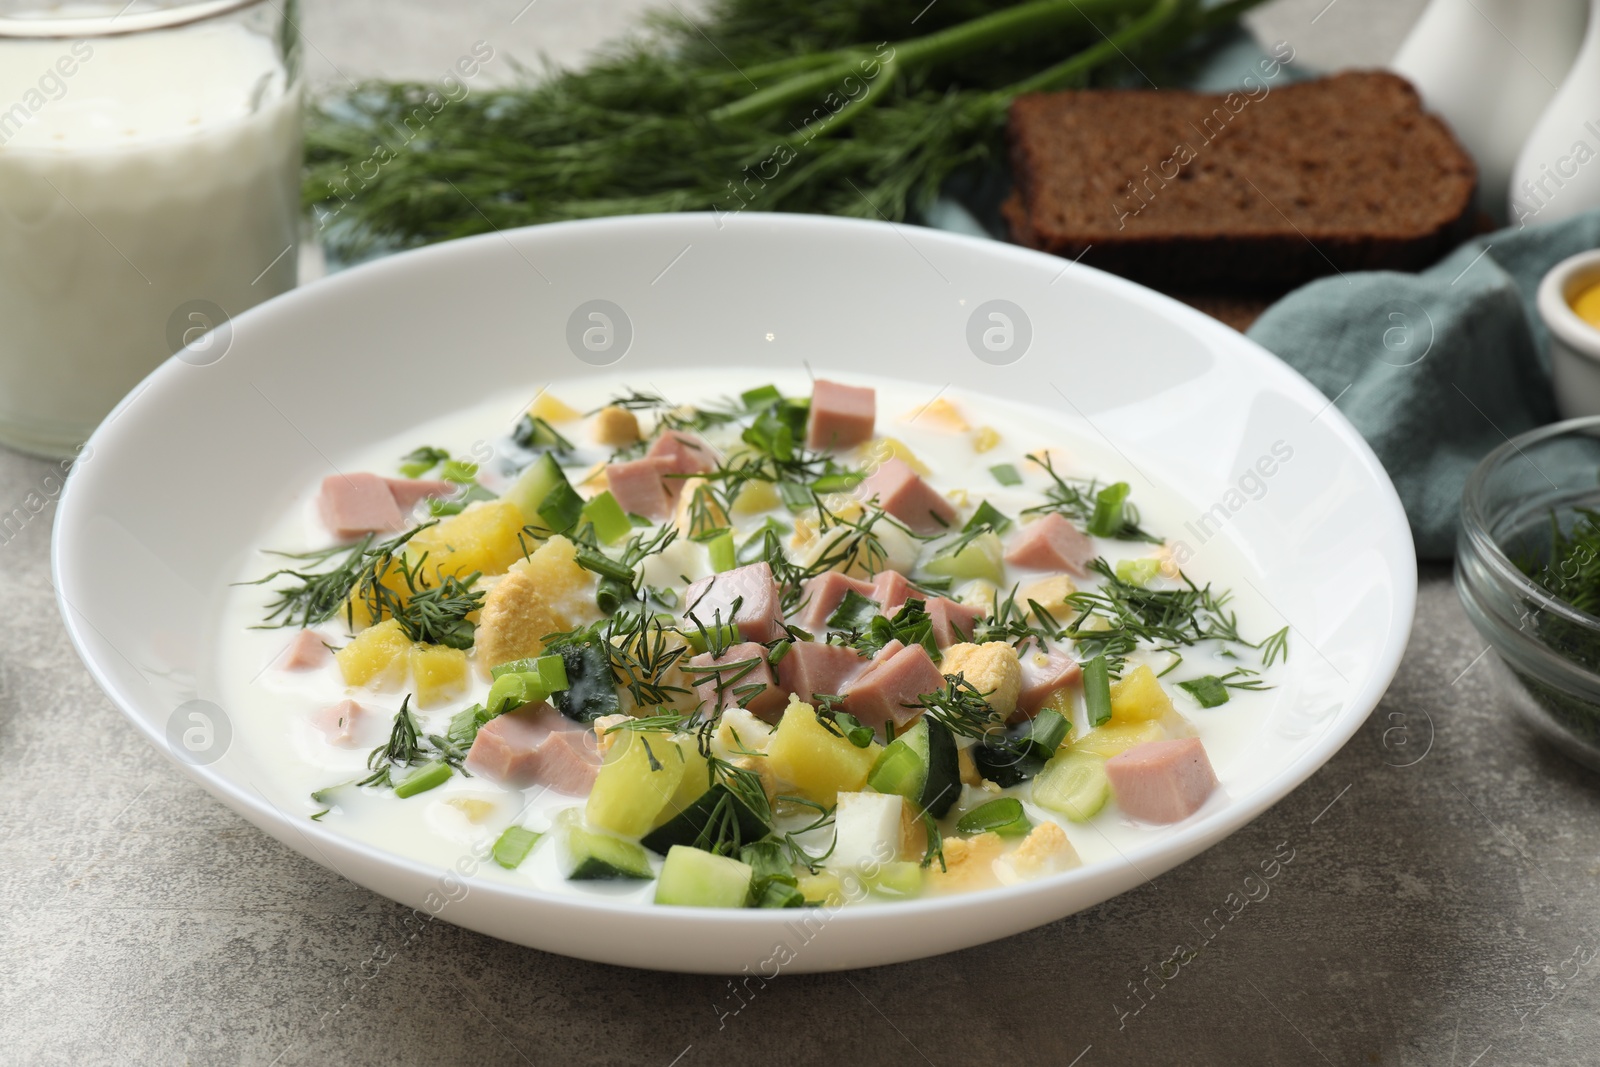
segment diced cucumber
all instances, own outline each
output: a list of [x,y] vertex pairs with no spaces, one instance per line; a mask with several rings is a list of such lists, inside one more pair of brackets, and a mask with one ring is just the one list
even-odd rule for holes
[[1032,788],[1032,800],[1039,806],[1064,815],[1070,820],[1078,822],[1086,821],[1102,810],[1110,795],[1110,782],[1105,770],[1105,758],[1091,753],[1069,751],[1052,759],[1034,780]]
[[1093,536],[1106,537],[1115,537],[1121,530],[1125,522],[1125,502],[1130,492],[1130,485],[1125,482],[1117,482],[1099,491],[1096,497],[1096,505],[1085,531]]
[[632,533],[632,523],[611,492],[607,490],[590,499],[582,508],[580,520],[592,523],[596,536],[602,544],[614,544]]
[[801,907],[806,904],[805,898],[796,885],[776,880],[771,880],[764,883],[758,895],[754,894],[753,906],[761,908],[782,908]]
[[674,845],[669,850],[659,876],[655,897],[656,904],[703,907],[742,908],[749,903],[753,872],[751,867],[739,860],[682,845]]
[[527,524],[539,526],[554,533],[565,532],[577,523],[585,502],[572,488],[553,454],[547,452],[534,461],[502,495],[502,499],[516,503]]
[[711,567],[714,572],[721,573],[733,570],[737,566],[732,529],[723,529],[705,541]]
[[868,775],[868,784],[878,792],[899,795],[938,818],[946,813],[960,794],[960,768],[953,737],[943,724],[925,716],[887,746],[877,759]]
[[999,484],[1009,487],[1021,485],[1023,480],[1015,466],[1011,464],[999,464],[989,468],[992,475]]
[[1002,586],[1004,579],[1004,554],[1000,538],[992,532],[985,532],[969,538],[956,552],[936,554],[924,567],[926,573],[958,579],[983,579]]
[[558,866],[568,880],[613,880],[628,879],[647,880],[653,877],[648,854],[639,844],[584,827],[578,808],[564,810],[557,818]]
[[764,820],[723,784],[717,783],[709,788],[678,814],[644,836],[641,843],[647,848],[659,854],[666,854],[674,845],[692,845],[706,836],[705,844],[731,816],[741,842],[757,842],[771,831]]
[[507,869],[515,869],[525,860],[542,836],[540,833],[515,825],[506,828],[492,847],[491,854],[496,863]]
[[903,860],[883,864],[876,872],[863,879],[873,894],[896,898],[908,898],[918,896],[923,889],[924,872],[918,862]]
[[963,834],[977,834],[985,832],[994,832],[1003,837],[1025,836],[1032,828],[1032,823],[1027,817],[1020,801],[1012,797],[999,797],[976,808],[961,816],[957,823],[957,829]]
[[442,760],[436,760],[424,765],[395,785],[394,790],[396,797],[403,799],[425,792],[443,784],[453,775],[453,770],[449,764]]
[[626,730],[620,732],[597,776],[586,805],[586,819],[593,827],[632,837],[641,836],[650,830],[679,788],[686,769],[683,753],[672,739],[659,732]]
[[782,396],[775,385],[769,384],[743,391],[740,395],[741,402],[747,411],[754,411],[782,400]]

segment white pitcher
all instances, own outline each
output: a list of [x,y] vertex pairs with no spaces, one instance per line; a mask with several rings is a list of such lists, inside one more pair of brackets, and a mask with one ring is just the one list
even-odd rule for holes
[[1522,225],[1560,220],[1600,206],[1600,130],[1600,0],[1594,0],[1588,28],[1576,60],[1562,86],[1532,129],[1513,170],[1508,207],[1510,221]]
[[1428,108],[1443,116],[1479,166],[1479,206],[1498,220],[1503,218],[1514,165],[1534,123],[1546,109],[1574,62],[1584,36],[1589,4],[1584,0],[1433,0],[1392,60],[1391,67],[1414,83]]

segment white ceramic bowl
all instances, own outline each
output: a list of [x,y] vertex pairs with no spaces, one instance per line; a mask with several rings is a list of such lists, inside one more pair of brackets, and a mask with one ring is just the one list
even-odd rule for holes
[[1572,309],[1571,300],[1586,288],[1600,282],[1600,251],[1589,251],[1572,256],[1560,262],[1546,273],[1537,292],[1538,311],[1550,334],[1553,385],[1558,412],[1563,420],[1600,414],[1600,330],[1581,319]]
[[[219,745],[220,759],[182,767],[220,800],[278,839],[362,885],[450,922],[538,948],[607,962],[688,971],[823,970],[890,963],[969,946],[1047,923],[1133,887],[1220,841],[1304,781],[1352,735],[1378,701],[1404,650],[1416,596],[1413,545],[1395,492],[1367,446],[1319,392],[1267,352],[1210,318],[1129,282],[1021,248],[914,228],[840,219],[754,215],[637,217],[548,226],[454,242],[382,260],[281,297],[238,317],[224,336],[161,366],[98,430],[60,500],[53,553],[60,607],[73,640],[98,682],[153,744],[171,756],[186,725],[185,701],[216,698],[215,636],[226,583],[240,572],[246,545],[332,462],[407,426],[507,391],[585,374],[626,346],[624,367],[647,383],[651,369],[690,365],[748,369],[735,383],[772,366],[864,371],[937,385],[952,383],[1049,408],[1068,432],[1104,439],[1215,520],[1258,569],[1260,592],[1293,628],[1291,661],[1245,760],[1223,769],[1228,801],[1160,834],[1116,863],[1092,865],[1021,886],[900,904],[803,913],[644,908],[546,894],[432,867],[367,846],[272,804],[247,745]],[[576,312],[595,299],[611,301],[628,320],[607,352],[576,359],[566,340]],[[1279,441],[1294,450],[1257,500],[1239,492],[1239,481]],[[1010,349],[983,348],[993,300],[1010,301]]]

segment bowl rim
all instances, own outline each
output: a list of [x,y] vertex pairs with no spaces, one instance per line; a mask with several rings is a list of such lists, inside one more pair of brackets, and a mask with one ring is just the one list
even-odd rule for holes
[[[1027,882],[878,905],[815,909],[843,928],[885,922],[892,916],[910,921],[981,906],[1026,908],[1028,902],[1045,900],[1074,882],[1088,882],[1126,868],[1140,875],[1137,885],[1153,880],[1141,864],[1157,866],[1157,876],[1235,833],[1304,783],[1334,756],[1366,722],[1391,683],[1406,649],[1415,615],[1417,575],[1415,566],[1395,565],[1389,572],[1393,627],[1364,682],[1353,687],[1343,707],[1300,755],[1282,766],[1272,780],[1172,834],[1156,837],[1120,854],[1120,863],[1085,865]],[[343,874],[325,859],[325,851],[421,879],[436,879],[451,871],[289,814],[213,765],[196,765],[179,760],[139,708],[143,702],[125,690],[90,653],[92,623],[78,615],[68,596],[76,587],[68,556],[81,550],[71,527],[85,503],[81,480],[68,478],[59,500],[52,535],[51,562],[59,609],[75,650],[99,686],[149,742],[193,780],[261,830],[278,827],[313,845],[310,858]],[[1129,296],[1144,314],[1162,314],[1188,333],[1219,340],[1236,351],[1276,365],[1277,385],[1305,402],[1370,478],[1384,510],[1373,517],[1386,527],[1396,558],[1415,557],[1414,539],[1396,488],[1368,443],[1320,389],[1266,348],[1203,313],[1135,282],[1039,251],[990,239],[919,227],[917,239],[967,253],[1039,265],[1057,277],[1068,271],[1090,274],[1094,285]],[[576,220],[496,231],[411,249],[370,261],[273,298],[234,317],[235,326],[276,314],[314,290],[324,298],[379,282],[392,272],[450,268],[455,259],[476,259],[480,250],[545,234],[639,230],[677,233],[679,228],[730,224],[715,212],[679,212]],[[784,929],[788,909],[707,909],[652,905],[552,893],[541,888],[461,875],[474,896],[526,906],[570,908],[579,916],[636,918],[660,912],[661,919]],[[849,239],[881,231],[906,241],[901,225],[872,219],[746,211],[731,224],[758,228],[777,241],[795,235]],[[86,447],[111,450],[121,416],[186,364],[173,355],[133,388],[93,433]],[[913,952],[893,959],[914,959],[931,953]],[[470,926],[465,913],[451,920]],[[1127,891],[1121,889],[1099,898],[1103,901]]]
[[[1487,508],[1484,500],[1490,475],[1512,455],[1520,456],[1531,464],[1524,451],[1527,446],[1586,430],[1597,431],[1593,436],[1600,439],[1600,415],[1580,417],[1546,425],[1508,439],[1480,460],[1469,475],[1462,496],[1460,510],[1462,533],[1503,586],[1569,621],[1600,633],[1600,617],[1583,611],[1560,599],[1535,582],[1514,563],[1490,533],[1486,517]],[[1595,264],[1600,268],[1600,253],[1595,253]],[[1600,676],[1584,670],[1586,675],[1600,680]]]

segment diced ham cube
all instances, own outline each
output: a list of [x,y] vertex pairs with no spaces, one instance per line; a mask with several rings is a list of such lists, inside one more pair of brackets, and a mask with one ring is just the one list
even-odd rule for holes
[[875,575],[872,582],[872,591],[869,595],[879,603],[882,614],[892,617],[912,592],[910,584],[904,575],[894,570],[884,570]]
[[592,790],[602,761],[595,749],[594,734],[586,730],[562,730],[551,734],[539,747],[536,753],[537,765],[533,772],[534,783],[545,786],[558,793],[571,796],[587,796]]
[[1005,556],[1006,562],[1019,566],[1042,570],[1067,571],[1079,576],[1087,574],[1086,565],[1098,555],[1092,539],[1080,531],[1071,521],[1056,513],[1050,513],[1024,526],[1012,539]]
[[817,642],[795,642],[777,663],[778,685],[785,693],[792,693],[809,702],[816,694],[839,695],[870,666],[869,661],[851,648]]
[[887,661],[905,647],[905,643],[898,639],[891,639],[888,643],[871,657],[871,662],[875,665]]
[[843,708],[864,724],[876,729],[891,721],[899,728],[922,714],[921,709],[905,706],[915,703],[921,695],[941,691],[946,681],[924,647],[912,644],[901,649],[885,660],[876,663],[844,690]]
[[[687,672],[695,684],[696,691],[708,710],[719,710],[730,707],[741,707],[760,717],[776,722],[787,703],[787,693],[779,688],[766,658],[766,648],[759,643],[748,642],[730,646],[721,656],[713,656],[709,651],[692,657]],[[722,691],[720,704],[718,698],[719,681]]]
[[856,495],[863,501],[876,500],[880,507],[916,534],[931,535],[946,531],[953,525],[956,515],[955,507],[924,480],[903,460],[892,458],[887,460],[857,486]]
[[972,637],[975,624],[985,613],[981,610],[947,598],[939,597],[926,600],[925,609],[930,619],[936,646],[942,649],[951,645],[967,641]]
[[608,488],[624,512],[635,514],[654,520],[661,520],[671,516],[674,504],[674,497],[663,477],[668,465],[660,459],[648,457],[636,460],[609,463],[605,469]]
[[1216,787],[1217,779],[1200,739],[1193,737],[1149,742],[1135,746],[1108,760],[1105,767],[1115,799],[1124,812],[1134,818],[1153,823],[1172,823],[1188,817],[1200,808]]
[[864,443],[873,437],[875,422],[875,390],[869,387],[856,387],[819,379],[814,382],[808,425],[807,447],[814,450],[830,449],[843,450]]
[[451,496],[459,490],[459,486],[450,482],[439,480],[392,478],[385,478],[386,482],[395,501],[403,516],[409,515],[421,500],[429,498],[445,498]]
[[346,700],[321,710],[313,717],[313,725],[324,733],[329,743],[343,747],[359,747],[370,740],[374,718],[369,710],[352,700]]
[[548,704],[539,703],[497,716],[480,728],[465,762],[468,771],[517,789],[539,784],[568,795],[585,796],[592,786],[600,764],[599,755],[592,750],[593,736],[586,728],[565,718]]
[[374,473],[356,472],[349,474],[328,475],[323,481],[317,503],[321,520],[338,539],[347,540],[367,534],[398,531],[405,525],[404,517],[385,479]]
[[802,587],[802,608],[795,624],[813,633],[820,633],[826,626],[827,620],[840,605],[849,591],[854,591],[863,596],[871,597],[875,587],[870,583],[833,571],[828,571],[806,580]]
[[[664,461],[666,472],[682,475],[702,474],[717,467],[718,457],[715,449],[699,436],[691,432],[669,430],[653,442],[645,457]],[[669,482],[681,486],[683,479],[668,478]]]
[[1074,683],[1081,674],[1081,668],[1072,654],[1064,649],[1054,649],[1047,653],[1042,651],[1034,644],[1029,644],[1018,653],[1021,670],[1021,685],[1017,705],[1017,712],[1012,719],[1033,718],[1052,695]]
[[330,655],[321,635],[312,630],[306,629],[298,632],[284,651],[279,660],[279,665],[283,670],[298,671],[314,669],[327,661]]
[[689,585],[685,595],[685,617],[706,627],[731,623],[736,625],[742,638],[748,641],[765,642],[776,640],[783,634],[781,623],[781,598],[769,564],[763,561],[702,578]]

